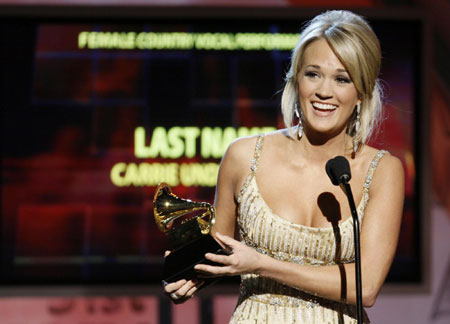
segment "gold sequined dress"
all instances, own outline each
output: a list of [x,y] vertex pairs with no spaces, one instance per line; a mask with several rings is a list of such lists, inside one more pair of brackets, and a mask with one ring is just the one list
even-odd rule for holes
[[[237,220],[242,241],[260,252],[276,259],[300,264],[320,266],[333,265],[337,263],[350,263],[354,261],[353,223],[351,216],[335,227],[315,228],[292,223],[280,217],[271,210],[260,194],[255,178],[259,157],[263,143],[264,136],[259,136],[250,169],[250,173],[241,189],[238,199],[238,215]],[[325,324],[356,323],[356,306],[319,297],[285,285],[277,281],[254,274],[241,275],[240,297],[234,313],[229,324],[297,323],[302,324]],[[386,152],[382,150],[377,153],[370,164],[363,187],[363,195],[357,211],[361,223],[369,198],[369,189],[373,175],[379,160]],[[370,323],[365,312],[364,312],[364,323]],[[337,246],[340,251],[340,256],[336,254]],[[337,237],[340,242],[336,244]]]

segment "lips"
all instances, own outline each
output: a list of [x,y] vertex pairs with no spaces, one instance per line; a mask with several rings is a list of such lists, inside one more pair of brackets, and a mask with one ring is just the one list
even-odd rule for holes
[[327,116],[334,112],[338,107],[337,105],[332,105],[334,104],[319,102],[315,101],[311,103],[314,111],[316,115],[323,117]]
[[321,111],[331,111],[337,109],[337,106],[332,104],[326,103],[316,102],[312,102],[312,104],[313,108],[318,110]]

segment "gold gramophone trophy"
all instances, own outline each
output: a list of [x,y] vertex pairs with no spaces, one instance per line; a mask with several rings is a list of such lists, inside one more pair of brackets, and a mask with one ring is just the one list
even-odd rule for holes
[[[211,229],[214,224],[215,218],[215,208],[211,204],[204,202],[195,202],[190,200],[177,197],[166,183],[160,183],[156,189],[153,202],[153,206],[155,221],[159,229],[167,235],[171,244],[172,251],[165,259],[163,279],[163,283],[168,283],[183,279],[197,279],[197,275],[193,267],[198,263],[206,264],[219,265],[218,264],[205,259],[204,255],[209,252],[217,254],[228,254],[210,234]],[[185,215],[197,211],[203,211],[203,213],[182,221],[178,227],[173,226],[175,220]],[[214,280],[212,279],[202,279],[206,281],[202,288]]]

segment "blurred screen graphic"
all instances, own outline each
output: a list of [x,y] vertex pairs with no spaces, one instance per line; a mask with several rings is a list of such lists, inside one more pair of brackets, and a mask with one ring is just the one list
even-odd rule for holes
[[[3,120],[1,221],[2,284],[121,284],[154,283],[159,281],[167,239],[155,226],[152,209],[153,194],[157,184],[163,181],[171,185],[176,196],[213,203],[218,166],[228,144],[237,137],[266,132],[283,127],[280,111],[280,93],[290,57],[290,49],[295,45],[302,20],[249,20],[221,19],[220,24],[206,19],[136,21],[122,20],[108,21],[36,21],[27,36],[33,47],[25,56],[30,67],[28,75],[10,77],[29,80],[30,92],[22,94],[28,104],[18,110],[8,106],[3,107],[7,120]],[[386,94],[386,118],[371,145],[388,150],[402,160],[407,174],[405,207],[399,245],[388,282],[420,282],[421,270],[419,197],[416,170],[419,131],[416,121],[419,116],[420,88],[420,24],[415,21],[393,21],[373,20],[373,26],[382,44],[384,60],[381,76]]]

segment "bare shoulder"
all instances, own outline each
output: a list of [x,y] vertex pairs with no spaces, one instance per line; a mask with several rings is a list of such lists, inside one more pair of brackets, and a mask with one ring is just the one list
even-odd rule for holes
[[[248,161],[252,159],[255,151],[256,145],[259,135],[252,135],[254,136],[243,137],[236,139],[232,141],[227,150],[226,154],[227,158],[232,159],[236,159],[243,162]],[[275,146],[284,140],[287,136],[287,132],[284,130],[278,130],[276,131],[270,132],[263,135],[264,139],[264,147],[271,146]]]
[[248,137],[244,137],[233,140],[228,147],[223,158],[221,162],[219,176],[223,177],[228,178],[236,185],[242,177],[246,175],[249,171],[255,148],[258,136],[250,136]]
[[232,141],[228,147],[223,160],[231,160],[236,163],[243,163],[246,161],[250,161],[253,155],[254,148],[255,148],[258,136],[250,136],[238,138]]
[[[372,186],[374,189],[380,186],[389,185],[393,188],[398,188],[404,186],[404,169],[401,160],[387,152],[383,156],[379,161],[376,170],[375,174],[373,178]],[[368,153],[374,156],[380,151],[372,147],[367,147]]]

